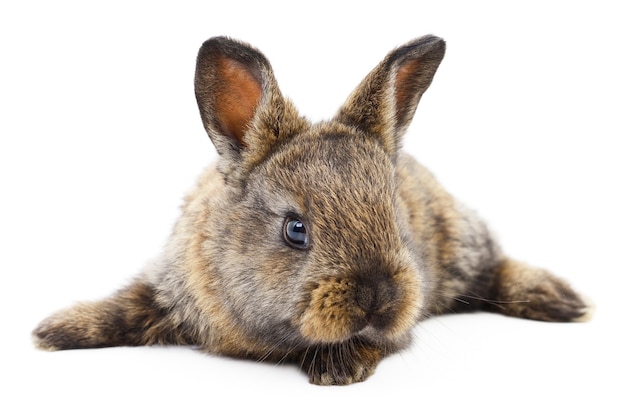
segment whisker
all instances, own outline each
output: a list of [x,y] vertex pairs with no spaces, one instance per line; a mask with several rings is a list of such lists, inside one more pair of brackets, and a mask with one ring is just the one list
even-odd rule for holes
[[[461,293],[453,295],[439,292],[438,295],[443,297],[450,298],[458,302],[468,305],[470,305],[469,300],[475,300],[484,302],[492,305],[497,307],[502,310],[506,310],[503,305],[509,304],[522,303],[529,303],[531,300],[498,300],[485,298],[473,292],[469,291],[470,294],[463,294]],[[461,299],[463,298],[468,299],[468,300]]]
[[337,365],[333,359],[333,356],[335,352],[335,348],[338,344],[339,347],[342,344],[338,343],[340,344],[331,343],[328,348],[328,361],[329,359],[327,366],[328,367],[332,368],[333,372],[333,377],[337,377],[338,375],[336,368]]
[[295,350],[296,346],[290,346],[285,352],[283,356],[276,362],[276,366],[277,365],[283,364],[286,360],[288,360],[289,355]]
[[311,346],[309,345],[306,346],[304,354],[301,360],[300,367],[301,370],[305,369],[304,368],[304,364],[306,360],[306,356],[307,356]]
[[287,340],[287,338],[285,337],[273,346],[266,351],[262,356],[257,359],[257,362],[261,363],[266,361],[274,352],[275,350],[284,344]]
[[529,300],[497,300],[484,298],[472,292],[474,296],[460,294],[459,296],[467,297],[472,298],[490,303],[506,304],[519,303],[528,303],[531,301]]
[[308,372],[309,377],[312,375],[316,361],[318,353],[318,351],[320,347],[319,346],[315,346],[315,351],[311,360],[311,364],[309,365]]

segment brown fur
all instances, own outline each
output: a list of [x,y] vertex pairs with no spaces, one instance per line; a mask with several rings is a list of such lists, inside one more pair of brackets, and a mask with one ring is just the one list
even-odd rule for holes
[[[435,314],[473,310],[491,310],[509,315],[547,321],[575,321],[589,314],[587,304],[564,282],[545,271],[506,258],[478,217],[451,197],[425,168],[400,150],[401,141],[424,91],[428,88],[446,48],[442,39],[428,35],[392,51],[361,83],[332,120],[314,124],[299,116],[293,105],[281,95],[267,59],[251,46],[225,38],[212,38],[201,47],[197,60],[196,93],[202,121],[221,158],[201,176],[196,189],[186,198],[181,215],[160,258],[127,287],[103,301],[78,305],[47,318],[33,332],[39,346],[49,350],[126,345],[194,344],[209,352],[264,360],[297,362],[315,384],[346,384],[367,379],[381,358],[410,344],[411,328],[420,320]],[[300,220],[308,241],[291,246],[287,221]]]

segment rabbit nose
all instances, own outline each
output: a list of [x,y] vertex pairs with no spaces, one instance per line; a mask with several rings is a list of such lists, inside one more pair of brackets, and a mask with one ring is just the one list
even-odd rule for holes
[[370,318],[386,310],[389,306],[393,299],[393,289],[388,278],[381,276],[369,276],[358,278],[355,296],[356,303],[366,314],[366,318]]

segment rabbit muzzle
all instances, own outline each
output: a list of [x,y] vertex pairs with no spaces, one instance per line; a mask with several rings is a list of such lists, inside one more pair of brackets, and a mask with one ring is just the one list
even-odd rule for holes
[[409,266],[391,275],[376,273],[366,273],[326,278],[316,282],[310,286],[298,323],[300,333],[307,341],[315,343],[329,343],[342,342],[358,335],[363,335],[380,340],[394,339],[405,334],[416,322],[420,313],[421,297],[417,290],[416,283],[418,276]]

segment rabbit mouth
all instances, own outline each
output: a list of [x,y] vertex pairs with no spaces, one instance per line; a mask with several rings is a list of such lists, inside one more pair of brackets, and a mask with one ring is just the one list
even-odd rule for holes
[[354,335],[358,337],[362,337],[375,341],[380,341],[381,337],[381,330],[377,328],[370,324],[368,324],[358,332],[358,333]]

